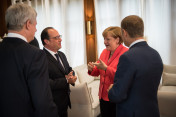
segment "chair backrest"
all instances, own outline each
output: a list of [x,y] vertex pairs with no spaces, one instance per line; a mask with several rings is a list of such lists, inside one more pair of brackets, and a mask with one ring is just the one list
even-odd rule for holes
[[86,105],[91,105],[92,101],[91,103],[91,99],[90,95],[91,97],[91,92],[89,92],[89,89],[86,82],[84,83],[82,83],[77,85],[73,87],[74,86],[69,87],[71,88],[71,92],[70,96],[71,100],[71,103],[73,104],[77,103],[75,104]]
[[93,80],[94,82],[95,77],[88,75],[88,73],[87,64],[83,64],[83,65],[78,66],[72,69],[74,70],[76,74],[78,79],[76,79],[80,82],[79,83],[75,83],[77,84],[87,82],[88,84],[92,82]]
[[74,87],[73,86],[69,87],[71,88],[71,92],[70,96],[72,108],[70,109],[68,109],[68,116],[71,117],[93,117],[92,106],[91,97],[90,97],[91,95],[89,91],[89,89],[86,82],[79,84]]
[[176,74],[176,65],[164,65],[164,69],[163,72],[169,73]]
[[162,85],[165,86],[176,86],[176,65],[164,65],[164,68],[162,76]]

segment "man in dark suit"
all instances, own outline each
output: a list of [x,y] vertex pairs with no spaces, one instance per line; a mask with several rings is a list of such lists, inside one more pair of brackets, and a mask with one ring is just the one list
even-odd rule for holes
[[2,43],[0,45],[0,92],[0,117],[58,117],[56,105],[53,103],[51,91],[49,85],[49,80],[46,61],[46,56],[44,52],[28,44],[32,40],[34,39],[34,35],[36,31],[36,23],[37,25],[36,18],[37,14],[35,10],[31,7],[27,5],[23,4],[16,4],[9,7],[6,12],[5,18],[8,31],[8,35],[4,38]]
[[76,81],[77,77],[73,75],[74,73],[68,62],[64,53],[60,51],[58,51],[61,47],[61,40],[62,42],[61,36],[58,32],[58,31],[51,27],[48,27],[44,29],[41,34],[41,40],[44,46],[44,50],[47,56],[48,64],[49,76],[50,80],[50,84],[54,100],[57,106],[59,115],[61,117],[67,117],[67,111],[68,105],[71,109],[70,96],[70,91],[69,84],[70,84],[74,85],[75,81]]
[[157,97],[157,92],[161,77],[161,76],[163,69],[163,64],[160,56],[157,51],[150,47],[146,42],[143,37],[144,29],[144,25],[143,21],[140,17],[133,15],[132,16],[128,16],[122,20],[121,25],[122,30],[122,34],[125,45],[129,47],[129,50],[120,57],[119,62],[115,76],[114,83],[114,85],[110,86],[109,91],[109,100],[116,103],[116,117],[160,117],[159,113]]
[[29,44],[34,46],[38,48],[40,48],[39,45],[38,41],[34,36],[34,39],[30,42],[29,43]]

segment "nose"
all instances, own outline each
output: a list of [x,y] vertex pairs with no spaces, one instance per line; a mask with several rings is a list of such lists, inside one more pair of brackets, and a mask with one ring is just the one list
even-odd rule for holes
[[57,40],[60,42],[63,40],[60,38]]

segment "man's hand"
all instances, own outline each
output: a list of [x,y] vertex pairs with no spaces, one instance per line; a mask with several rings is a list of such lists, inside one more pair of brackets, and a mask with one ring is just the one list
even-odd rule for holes
[[69,84],[74,84],[76,82],[77,78],[76,76],[71,77],[73,78],[67,79]]
[[95,65],[98,69],[105,70],[107,69],[107,65],[100,59],[99,58],[99,62],[100,63],[96,62],[92,64]]
[[109,91],[113,86],[113,84],[110,84],[109,89],[108,87],[107,92],[109,92]]
[[69,84],[74,84],[76,82],[77,78],[76,76],[73,76],[73,71],[72,71],[67,75],[65,75],[66,78]]

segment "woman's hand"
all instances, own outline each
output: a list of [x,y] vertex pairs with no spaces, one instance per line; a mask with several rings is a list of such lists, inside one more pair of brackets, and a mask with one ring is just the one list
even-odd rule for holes
[[93,63],[94,62],[89,62],[88,65],[88,69],[89,71],[93,71],[94,66]]
[[95,65],[98,69],[105,70],[107,69],[107,65],[100,59],[99,58],[99,62],[100,63],[96,62],[92,64]]
[[109,89],[108,87],[107,92],[109,92],[109,91],[113,86],[113,84],[110,84]]

